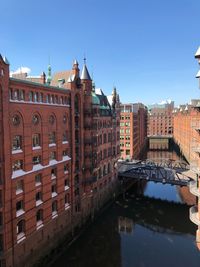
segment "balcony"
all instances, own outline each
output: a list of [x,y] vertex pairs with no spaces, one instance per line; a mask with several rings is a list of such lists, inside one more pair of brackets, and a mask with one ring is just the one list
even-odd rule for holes
[[198,210],[197,206],[192,206],[189,211],[190,220],[195,224],[198,226],[200,226],[200,222],[199,217]]
[[195,179],[194,181],[190,181],[189,185],[189,189],[192,194],[198,197],[200,197],[200,192],[198,187],[197,186],[197,182]]

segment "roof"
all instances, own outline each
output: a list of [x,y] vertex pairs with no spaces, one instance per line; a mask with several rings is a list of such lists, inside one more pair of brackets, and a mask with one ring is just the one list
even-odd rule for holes
[[112,95],[108,95],[107,98],[110,105],[112,106],[112,99],[113,99]]
[[100,101],[98,97],[95,93],[96,92],[93,92],[91,93],[92,97],[92,104],[96,105],[100,105]]
[[85,64],[84,63],[81,75],[81,79],[86,80],[92,80],[90,76],[87,68]]
[[195,54],[195,58],[200,58],[200,46]]
[[70,90],[69,89],[61,88],[57,86],[53,86],[46,84],[42,84],[40,83],[27,80],[18,79],[16,78],[10,77],[10,80],[16,82],[28,84],[30,85],[43,87],[56,90],[60,90],[64,92],[70,92]]
[[72,75],[72,71],[59,71],[61,72],[57,72],[52,76],[51,85],[54,86],[58,86],[58,82],[59,80],[63,80],[64,79],[66,83]]

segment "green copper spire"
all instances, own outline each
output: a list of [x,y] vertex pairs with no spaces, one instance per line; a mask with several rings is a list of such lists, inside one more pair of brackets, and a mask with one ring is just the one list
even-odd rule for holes
[[51,72],[51,66],[49,63],[48,68],[47,80],[47,84],[50,85],[52,79]]

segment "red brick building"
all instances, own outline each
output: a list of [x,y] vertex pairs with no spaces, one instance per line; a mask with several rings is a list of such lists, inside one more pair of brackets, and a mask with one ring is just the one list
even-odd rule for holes
[[[190,164],[190,168],[193,173],[193,178],[194,180],[190,182],[189,188],[191,193],[196,197],[196,205],[190,208],[190,218],[193,223],[197,225],[196,240],[198,248],[200,249],[200,185],[199,187],[200,181],[200,100],[192,100],[190,105],[182,105],[177,109],[174,110],[174,138],[175,142],[180,146],[181,151],[187,159]],[[195,56],[200,63],[200,47]],[[200,73],[198,72],[196,77],[200,79]]]
[[112,107],[101,90],[101,94],[96,93],[85,63],[81,75],[79,75],[78,61],[74,62],[72,70],[57,73],[51,78],[51,67],[49,66],[47,79],[44,73],[38,77],[31,77],[24,75],[9,77],[9,64],[6,58],[0,57],[0,203],[0,266],[12,267],[10,266],[30,266],[38,259],[54,247],[67,235],[73,234],[73,228],[80,226],[104,204],[114,193],[117,182],[116,162],[120,154],[119,139],[119,131],[120,109],[116,91],[113,92]]
[[168,136],[173,134],[173,116],[172,112],[174,108],[174,102],[172,101],[170,101],[164,104],[158,104],[150,105],[148,108],[148,136],[152,136],[154,135],[158,136],[159,135],[164,136]]
[[124,159],[137,159],[141,151],[145,144],[147,135],[147,109],[143,104],[139,103],[135,103],[133,104],[121,104],[120,109],[121,109],[120,118],[120,142],[121,158]]
[[197,235],[197,243],[200,243],[200,237],[199,230],[200,222],[198,210],[199,210],[199,201],[200,193],[199,186],[200,164],[200,137],[199,133],[200,127],[200,108],[198,104],[199,100],[192,100],[190,105],[182,105],[177,109],[174,110],[174,140],[178,145],[182,153],[190,164],[190,168],[193,173],[194,181],[190,182],[190,192],[197,197],[197,202],[195,206],[190,209],[190,219],[198,226]]

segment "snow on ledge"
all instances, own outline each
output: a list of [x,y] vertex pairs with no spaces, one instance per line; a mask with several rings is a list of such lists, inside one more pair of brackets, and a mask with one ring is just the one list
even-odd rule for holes
[[64,156],[62,160],[61,161],[53,160],[49,162],[49,164],[44,166],[40,164],[34,165],[32,170],[28,171],[25,171],[21,169],[13,172],[11,178],[14,179],[18,177],[26,175],[34,172],[40,170],[42,170],[51,166],[62,163],[66,161],[68,161],[72,159],[68,156]]

